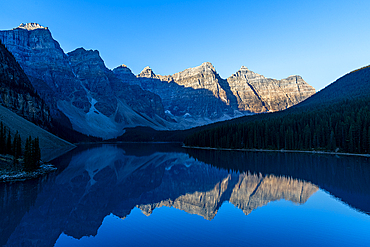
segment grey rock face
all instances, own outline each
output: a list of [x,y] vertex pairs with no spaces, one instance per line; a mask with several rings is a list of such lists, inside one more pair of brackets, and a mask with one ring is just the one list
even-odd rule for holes
[[118,78],[123,82],[129,84],[140,85],[140,83],[138,79],[126,65],[123,64],[113,69],[113,72],[117,78]]
[[30,121],[46,129],[50,127],[50,113],[48,107],[36,92],[28,78],[25,74],[22,69],[16,61],[13,55],[4,46],[0,41],[0,103],[7,108]]
[[228,114],[232,116],[234,113],[227,100],[223,100],[226,93],[222,87],[223,80],[218,75],[210,63],[205,63],[200,66],[195,68],[189,69],[171,76],[164,76],[156,75],[148,66],[137,76],[140,84],[143,89],[147,90],[159,95],[162,99],[164,107],[174,115],[179,116],[189,115],[193,117],[206,117],[212,119],[216,119]]
[[[128,123],[129,120],[125,120],[123,116],[125,114],[119,106],[121,104],[126,104],[134,110],[153,118],[156,115],[164,117],[164,110],[159,96],[144,90],[140,87],[136,85],[131,85],[117,78],[112,71],[105,67],[104,61],[101,58],[98,51],[87,50],[80,48],[68,53],[68,54],[72,67],[77,77],[82,83],[85,89],[89,92],[89,96],[95,99],[98,102],[93,106],[100,112],[107,116],[114,116],[117,122],[121,123],[122,122]],[[136,78],[126,66],[126,72],[124,66],[117,70],[129,77]]]
[[73,128],[83,133],[108,138],[120,135],[125,127],[148,126],[157,129],[182,129],[229,119],[251,113],[257,113],[282,110],[297,104],[315,93],[314,89],[310,86],[299,76],[293,76],[280,80],[271,79],[255,73],[244,67],[227,79],[222,79],[211,63],[207,62],[200,65],[169,76],[156,75],[150,67],[146,67],[139,75],[135,76],[127,66],[121,65],[112,71],[107,68],[100,56],[98,51],[87,50],[80,48],[67,54],[62,50],[58,42],[54,40],[48,28],[35,23],[28,23],[7,31],[0,31],[0,39],[14,56],[30,80],[33,86],[50,107],[51,115],[55,118],[61,119],[67,116]]
[[231,94],[229,86],[225,80],[220,77],[211,63],[206,62],[201,65],[197,67],[187,69],[181,72],[175,74],[171,76],[173,81],[182,86],[189,88],[189,87],[197,90],[200,89],[206,90],[212,94],[212,96],[222,103],[223,105],[228,107],[224,107],[223,112],[226,113],[233,114],[232,106],[236,103],[235,101],[235,97]]
[[109,138],[114,137],[122,133],[125,127],[132,127],[140,125],[149,126],[158,129],[166,129],[162,118],[165,118],[163,106],[159,96],[147,91],[136,85],[131,85],[117,78],[112,71],[105,67],[104,62],[101,58],[98,51],[90,51],[80,48],[68,54],[64,53],[57,41],[53,39],[49,29],[34,23],[22,24],[17,28],[7,31],[0,31],[0,39],[13,54],[26,73],[35,88],[50,107],[53,118],[57,118],[61,115],[67,115],[74,129],[86,134]]
[[17,28],[7,31],[0,31],[0,39],[14,56],[29,78],[32,84],[40,95],[51,108],[53,116],[57,116],[57,101],[64,100],[71,102],[74,106],[87,112],[90,105],[86,97],[86,94],[81,85],[74,75],[67,56],[65,55],[58,42],[53,39],[49,30],[37,24],[31,23],[27,24],[22,24]]
[[162,103],[162,99],[156,94],[146,90],[144,90],[140,87],[140,83],[136,77],[127,66],[121,65],[113,70],[113,73],[116,78],[113,84],[114,90],[119,96],[121,98],[125,100],[127,104],[131,107],[136,111],[143,112],[148,116],[153,117],[156,115],[162,118],[166,118],[164,112],[164,108]]
[[79,48],[67,54],[73,70],[75,75],[81,82],[87,93],[89,98],[93,98],[98,102],[93,106],[99,111],[103,114],[107,116],[111,116],[115,111],[117,103],[116,99],[113,97],[108,97],[114,95],[113,91],[110,85],[109,76],[109,70],[105,66],[103,61],[100,56],[98,51],[91,50],[87,51],[83,48]]
[[314,88],[309,85],[299,76],[291,76],[285,79],[279,80],[267,78],[252,71],[243,66],[239,71],[225,80],[220,77],[211,63],[207,62],[197,67],[187,69],[181,72],[168,76],[156,75],[150,67],[146,67],[141,73],[137,75],[139,81],[133,79],[127,80],[130,83],[139,84],[144,89],[158,94],[162,99],[165,110],[169,111],[176,116],[182,116],[187,113],[196,117],[206,117],[212,119],[216,119],[226,115],[230,117],[239,116],[244,113],[258,113],[270,111],[277,111],[286,109],[306,99],[315,93]]
[[285,79],[279,80],[267,78],[252,71],[243,66],[240,70],[230,77],[227,80],[233,93],[237,99],[237,108],[241,111],[249,111],[257,113],[262,112],[283,110],[301,102],[315,93],[315,89],[309,85],[299,76],[291,76]]

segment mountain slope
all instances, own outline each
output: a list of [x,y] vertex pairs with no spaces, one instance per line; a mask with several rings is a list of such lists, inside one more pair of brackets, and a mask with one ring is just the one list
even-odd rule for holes
[[45,128],[50,128],[50,120],[51,122],[50,113],[48,107],[36,92],[31,83],[11,53],[10,53],[0,41],[0,103],[5,107],[34,123]]
[[299,76],[292,76],[282,80],[269,79],[248,70],[244,67],[228,79],[222,79],[218,74],[212,64],[208,62],[196,67],[168,76],[157,75],[148,67],[135,77],[126,66],[120,66],[112,71],[105,67],[104,62],[97,51],[80,48],[65,55],[58,42],[54,40],[48,28],[35,23],[27,23],[8,31],[0,31],[0,39],[12,53],[27,75],[35,89],[50,107],[51,116],[61,124],[85,134],[106,138],[112,138],[122,134],[128,127],[145,126],[160,130],[184,129],[234,118],[253,113],[278,111],[294,105],[315,93],[314,89],[310,86]]
[[76,146],[52,134],[30,122],[19,116],[17,114],[2,106],[0,106],[0,121],[6,126],[10,129],[12,136],[18,131],[21,137],[23,147],[26,140],[30,135],[32,138],[39,137],[40,142],[41,156],[42,160],[46,162],[75,147]]
[[361,98],[366,98],[370,96],[370,67],[366,66],[357,70],[355,70],[343,76],[334,82],[329,85],[319,92],[303,102],[293,108],[306,107],[310,107],[323,106],[329,104],[331,104],[345,100],[349,100]]
[[51,113],[54,118],[59,120],[70,126],[70,123],[63,118],[63,114],[58,110],[57,101],[69,101],[77,108],[83,111],[88,111],[89,104],[85,92],[79,82],[75,77],[72,70],[67,57],[61,48],[58,42],[54,40],[48,28],[42,26],[34,23],[27,24],[22,24],[18,27],[11,30],[4,31],[0,31],[0,40],[14,56],[30,80],[34,88],[50,107]]
[[[187,69],[181,72],[168,76],[157,75],[147,66],[138,76],[140,85],[145,89],[157,93],[163,100],[166,109],[170,110],[175,115],[184,114],[184,111],[176,111],[183,105],[188,106],[188,110],[198,114],[197,109],[211,109],[207,112],[199,112],[209,118],[216,118],[223,114],[228,114],[233,117],[237,110],[239,113],[235,115],[239,117],[241,112],[246,113],[255,113],[284,110],[302,101],[315,93],[315,89],[309,85],[299,76],[291,76],[285,79],[279,80],[267,78],[247,69],[243,65],[240,70],[225,80],[220,77],[211,63],[207,62],[197,67]],[[175,97],[170,93],[175,90],[179,93],[181,93],[181,97]],[[208,105],[203,102],[197,102],[198,97],[204,98],[206,103],[210,102]],[[213,103],[206,98],[214,98]],[[195,92],[203,92],[200,95]],[[194,105],[191,109],[188,105]]]
[[48,28],[29,22],[9,31],[0,31],[0,39],[13,54],[24,70],[35,88],[50,107],[52,117],[66,126],[88,135],[110,138],[123,133],[125,127],[132,127],[140,125],[149,126],[156,129],[167,129],[163,107],[159,97],[136,86],[131,86],[120,81],[104,64],[97,51],[87,51],[81,48],[65,55],[58,42],[54,40]]
[[220,118],[226,115],[233,116],[234,112],[227,102],[225,92],[220,85],[220,79],[213,66],[209,63],[205,63],[195,68],[191,68],[171,76],[163,76],[154,74],[150,67],[147,67],[137,76],[142,87],[157,94],[162,98],[165,109],[175,116],[202,117],[206,117],[215,120]]
[[257,113],[269,111],[278,111],[286,109],[301,102],[315,93],[315,89],[309,85],[299,76],[290,76],[286,79],[278,80],[265,77],[254,72],[243,66],[239,71],[227,79],[230,86],[231,90],[237,99],[238,104],[236,107],[241,111],[249,111]]
[[159,95],[162,99],[163,104],[167,114],[174,118],[179,125],[186,120],[194,120],[192,127],[199,125],[221,121],[255,113],[283,110],[300,102],[315,93],[315,90],[309,85],[299,76],[291,76],[285,79],[279,80],[271,79],[255,73],[243,66],[237,73],[225,80],[220,77],[211,63],[207,62],[196,67],[187,69],[181,72],[166,76],[156,75],[150,67],[144,68],[142,72],[138,74],[136,80],[129,69],[125,66],[116,68],[113,71],[121,80],[132,84],[139,85],[144,89]]
[[114,75],[112,71],[105,67],[104,61],[101,58],[98,51],[88,50],[79,48],[67,54],[75,77],[80,81],[83,88],[90,103],[90,107],[85,114],[77,111],[67,102],[62,102],[57,105],[72,121],[73,128],[85,134],[96,135],[106,138],[119,135],[124,132],[124,128],[140,125],[149,126],[156,129],[166,129],[164,121],[165,116],[161,99],[155,94],[145,91],[138,86],[124,83]]

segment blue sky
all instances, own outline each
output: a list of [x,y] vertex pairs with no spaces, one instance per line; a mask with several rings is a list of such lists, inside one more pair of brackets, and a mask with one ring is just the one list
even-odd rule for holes
[[6,30],[17,26],[23,22],[36,22],[48,27],[66,53],[80,47],[99,50],[108,68],[112,69],[124,63],[137,75],[145,66],[150,66],[155,73],[165,75],[176,73],[190,67],[195,67],[207,61],[212,63],[221,77],[226,78],[233,74],[243,65],[255,72],[271,78],[281,79],[295,74],[300,75],[318,91],[351,70],[370,64],[370,50],[369,46],[370,36],[370,1],[315,1],[274,1],[270,0],[250,1],[215,1],[172,0],[157,1],[61,0],[19,0],[15,1],[1,1],[0,30]]

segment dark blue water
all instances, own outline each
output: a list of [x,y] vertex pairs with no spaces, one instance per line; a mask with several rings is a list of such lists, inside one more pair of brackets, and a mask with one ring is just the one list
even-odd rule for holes
[[82,146],[54,161],[59,171],[36,180],[0,185],[0,244],[6,246],[370,246],[370,164],[367,158],[324,156],[305,154],[259,153],[186,150],[176,145],[160,144],[123,144],[111,145]]

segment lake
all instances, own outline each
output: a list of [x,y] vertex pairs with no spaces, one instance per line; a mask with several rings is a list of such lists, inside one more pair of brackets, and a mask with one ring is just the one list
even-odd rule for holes
[[370,246],[370,158],[294,153],[262,152],[239,152],[184,149],[178,144],[132,144],[121,144],[82,145],[52,162],[59,169],[55,172],[34,180],[0,185],[0,245],[5,246]]

